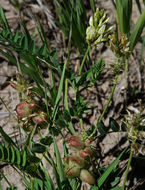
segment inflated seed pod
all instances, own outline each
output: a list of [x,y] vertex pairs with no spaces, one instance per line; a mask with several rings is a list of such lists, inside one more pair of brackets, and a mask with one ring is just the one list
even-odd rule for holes
[[65,169],[65,173],[66,177],[71,178],[79,177],[80,175],[80,168],[76,166],[74,166],[70,168],[66,167]]
[[92,151],[91,148],[87,147],[83,150],[80,150],[79,154],[81,158],[82,158],[86,159],[92,155]]
[[71,156],[70,158],[70,162],[71,160],[72,164],[76,164],[81,168],[83,168],[85,164],[85,160],[80,158],[80,157],[73,155],[75,156]]
[[35,108],[36,106],[36,102],[34,101],[30,102],[32,103],[27,103],[27,101],[24,101],[20,103],[16,106],[16,110],[18,118],[19,119],[23,119],[21,118],[28,117],[30,115]]
[[88,170],[84,169],[82,169],[80,173],[80,179],[84,182],[89,183],[87,184],[94,185],[95,184],[95,180],[93,176]]
[[46,123],[47,116],[45,112],[41,111],[37,114],[37,115],[33,117],[33,122],[36,124],[42,124]]
[[74,149],[79,149],[79,150],[83,148],[84,148],[85,145],[84,142],[82,142],[80,138],[76,136],[71,136],[67,141],[67,142],[70,146],[71,147],[76,148]]

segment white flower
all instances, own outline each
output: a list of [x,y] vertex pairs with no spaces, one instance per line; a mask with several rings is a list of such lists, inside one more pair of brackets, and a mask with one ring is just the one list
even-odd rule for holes
[[104,14],[104,10],[99,10],[97,7],[96,11],[93,16],[90,17],[89,21],[89,25],[86,31],[86,39],[88,44],[91,45],[95,45],[104,41],[107,41],[109,32],[112,30],[112,27],[108,27],[107,24],[107,23],[109,19],[106,12]]

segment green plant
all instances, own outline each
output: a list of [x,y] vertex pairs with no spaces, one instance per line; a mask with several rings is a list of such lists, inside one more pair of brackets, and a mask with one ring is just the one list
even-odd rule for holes
[[[16,79],[11,81],[11,86],[19,93],[20,99],[20,103],[16,105],[16,111],[17,117],[14,116],[18,123],[18,125],[25,135],[25,142],[22,147],[8,136],[0,126],[0,131],[4,143],[0,145],[0,161],[4,162],[12,166],[18,173],[21,177],[27,190],[37,189],[69,190],[79,190],[82,186],[82,181],[91,185],[89,190],[108,190],[108,186],[112,190],[124,190],[133,154],[138,151],[137,138],[143,139],[144,121],[142,114],[143,109],[139,101],[140,113],[136,115],[129,114],[125,115],[124,128],[117,123],[113,118],[109,118],[109,126],[105,126],[103,119],[110,104],[116,87],[118,83],[118,77],[122,71],[126,72],[126,76],[128,76],[128,66],[130,56],[134,49],[136,44],[143,37],[141,36],[145,22],[145,11],[142,12],[132,31],[131,28],[132,0],[121,1],[116,0],[117,22],[117,26],[116,31],[108,25],[109,18],[104,10],[95,9],[95,5],[94,1],[90,1],[93,12],[87,28],[86,10],[83,1],[61,1],[55,0],[54,3],[59,21],[59,26],[69,40],[68,47],[67,58],[61,57],[61,61],[58,61],[56,51],[51,52],[45,33],[39,19],[37,17],[38,29],[38,34],[41,39],[42,43],[39,48],[22,21],[22,31],[16,31],[12,32],[10,28],[2,8],[0,8],[0,44],[3,48],[0,52],[7,60],[17,66],[18,72]],[[111,49],[116,56],[116,61],[111,65],[114,76],[114,83],[108,100],[97,122],[96,126],[92,125],[89,129],[86,129],[84,123],[84,114],[89,114],[88,102],[83,98],[82,93],[90,87],[96,86],[100,76],[105,67],[105,62],[102,58],[99,60],[91,60],[90,52],[91,48],[105,42],[107,43],[107,47]],[[107,167],[102,167],[96,158],[97,156],[97,148],[93,144],[96,139],[100,140],[108,134],[114,132],[118,133],[123,131],[127,133],[130,144],[118,154],[115,160]],[[75,45],[79,49],[79,53],[83,55],[79,70],[77,73],[70,65],[71,46]],[[130,151],[128,162],[122,187],[118,186],[122,174],[119,167],[115,168],[119,161],[127,151]],[[43,165],[43,159],[45,159],[52,169],[55,182],[53,181],[52,177]],[[61,155],[57,141],[57,136],[61,136],[63,143],[63,155]],[[43,68],[50,71],[50,82],[46,82],[43,71]],[[75,99],[68,96],[68,87],[72,88],[75,94]],[[9,186],[8,189],[15,189],[7,179],[5,175],[1,173],[2,178],[6,180]],[[92,63],[86,72],[84,66],[87,61]],[[77,129],[74,123],[75,118],[79,124],[80,130]],[[41,132],[42,129],[46,129],[47,133],[44,137]],[[34,137],[37,133],[40,139],[36,142]],[[50,145],[53,146],[53,154],[50,154]],[[29,76],[29,80],[25,81],[25,75]],[[69,137],[67,141],[65,136],[66,132]]]

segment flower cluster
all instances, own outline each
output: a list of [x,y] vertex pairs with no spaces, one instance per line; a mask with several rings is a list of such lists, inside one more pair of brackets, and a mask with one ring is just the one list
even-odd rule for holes
[[[137,112],[139,113],[134,113],[134,114],[128,111],[127,111],[128,113],[125,117],[126,130],[128,135],[129,140],[132,144],[132,148],[137,152],[138,149],[138,152],[140,147],[141,149],[141,146],[140,146],[143,141],[144,144],[145,135],[144,128],[145,124],[145,120],[142,116],[143,108],[141,104],[141,102],[142,101],[138,100],[140,107],[139,111]],[[140,144],[138,143],[139,141],[140,143]]]
[[[42,128],[47,126],[47,116],[46,112],[43,111],[41,107],[40,103],[38,99],[32,92],[31,88],[29,89],[28,87],[29,85],[23,82],[22,78],[21,80],[21,84],[19,79],[17,83],[12,81],[11,86],[19,92],[23,93],[22,101],[18,104],[17,103],[16,109],[17,117],[22,127],[25,131],[31,131],[35,125],[36,125]],[[20,80],[20,75],[19,78]]]
[[130,42],[129,42],[127,37],[124,35],[122,36],[120,40],[118,40],[115,34],[110,34],[108,38],[109,38],[109,43],[108,47],[118,56],[122,57],[126,56],[130,53],[129,48]]
[[87,169],[89,169],[91,165],[91,161],[93,157],[94,153],[94,149],[91,147],[90,142],[86,142],[82,141],[80,137],[76,136],[71,136],[67,141],[68,144],[72,153],[65,157],[64,156],[65,171],[66,177],[71,178],[79,177],[81,180],[87,183],[92,185],[95,184],[95,180],[93,176],[89,170]]
[[86,33],[86,39],[88,44],[92,46],[108,40],[108,35],[112,29],[114,27],[108,27],[107,25],[109,18],[107,17],[107,13],[102,9],[103,10],[99,10],[97,7],[96,11],[93,16],[90,17],[89,24],[90,26],[87,28]]

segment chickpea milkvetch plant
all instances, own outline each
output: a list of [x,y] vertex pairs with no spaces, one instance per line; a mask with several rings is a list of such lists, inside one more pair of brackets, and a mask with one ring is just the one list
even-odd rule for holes
[[[111,117],[109,121],[109,127],[105,126],[102,120],[111,101],[117,84],[119,75],[121,71],[128,73],[129,58],[138,40],[142,40],[142,33],[145,23],[145,11],[141,13],[139,18],[132,31],[130,29],[131,22],[132,0],[122,1],[116,0],[117,23],[117,27],[116,31],[108,25],[109,18],[104,10],[94,9],[94,1],[90,1],[94,13],[90,18],[88,28],[86,22],[86,10],[82,0],[76,2],[72,0],[70,1],[54,1],[54,5],[59,18],[58,24],[66,37],[69,38],[68,49],[68,58],[62,58],[62,62],[58,62],[56,51],[50,52],[44,31],[39,21],[39,32],[43,38],[41,47],[36,46],[35,41],[23,23],[22,26],[22,32],[12,32],[9,26],[2,8],[0,8],[0,47],[1,45],[0,53],[10,62],[17,66],[19,70],[17,77],[17,81],[12,81],[11,86],[18,91],[20,98],[20,102],[16,107],[16,119],[20,128],[25,134],[25,144],[21,146],[6,134],[1,126],[0,131],[4,141],[0,145],[0,161],[4,162],[12,166],[20,175],[25,185],[25,188],[30,190],[34,189],[71,190],[78,190],[82,188],[82,182],[90,184],[90,190],[124,190],[126,183],[129,169],[133,155],[139,151],[139,145],[136,139],[144,140],[144,119],[142,115],[143,108],[139,100],[140,111],[136,116],[130,113],[126,114],[123,124],[124,128],[120,128],[119,124]],[[83,114],[88,112],[87,103],[83,99],[81,93],[89,87],[95,85],[105,66],[105,62],[102,58],[96,63],[90,64],[90,67],[85,73],[84,68],[86,62],[92,62],[89,54],[92,47],[105,42],[109,45],[106,46],[111,49],[116,56],[116,62],[111,65],[114,73],[114,84],[106,105],[96,125],[91,127],[87,131],[83,122]],[[100,164],[97,160],[97,147],[93,146],[95,140],[107,135],[108,133],[125,131],[128,137],[130,143],[107,168],[102,168]],[[79,52],[83,57],[78,73],[70,69],[70,50],[73,45],[77,47]],[[122,186],[118,186],[121,175],[121,171],[119,167],[115,168],[123,154],[128,151],[130,154]],[[64,150],[64,157],[61,156],[57,142],[58,135],[62,137]],[[51,84],[47,83],[43,75],[43,67],[50,71]],[[69,100],[68,93],[68,85],[72,87],[75,93],[75,100]],[[48,170],[44,167],[42,159],[46,160],[53,170],[53,176],[51,176]],[[81,131],[79,134],[73,122],[74,117],[80,122]],[[15,189],[7,179],[4,173],[1,171],[1,178],[4,178],[8,184],[8,189]],[[40,131],[44,128],[47,132],[47,135],[43,136]],[[36,142],[34,138],[35,134],[39,134],[39,141]],[[30,82],[24,80],[24,74],[29,77]],[[50,144],[53,148],[54,155],[50,154]],[[59,106],[61,101],[63,102],[63,107]],[[60,79],[57,85],[56,77]],[[12,54],[17,53],[17,58]],[[69,137],[65,137],[66,131]],[[67,5],[69,9],[64,9]]]

